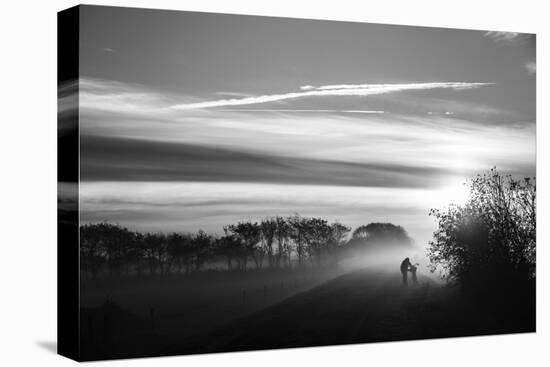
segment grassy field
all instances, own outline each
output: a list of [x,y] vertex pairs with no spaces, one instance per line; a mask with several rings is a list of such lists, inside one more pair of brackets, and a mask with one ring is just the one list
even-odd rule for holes
[[[401,283],[400,273],[371,268],[352,272],[344,275],[330,274],[315,275],[311,273],[288,275],[285,281],[276,276],[246,277],[247,300],[236,289],[245,285],[237,279],[226,279],[226,286],[219,284],[217,290],[206,288],[211,294],[210,298],[197,294],[189,298],[197,300],[184,307],[175,294],[165,294],[169,287],[185,287],[175,278],[173,286],[163,282],[166,306],[158,308],[158,316],[139,312],[140,302],[134,302],[127,310],[123,305],[133,299],[125,299],[120,308],[113,304],[84,310],[83,318],[90,317],[90,324],[110,325],[114,339],[90,344],[96,349],[88,349],[87,359],[91,359],[196,353],[203,353],[373,342],[524,332],[534,331],[534,299],[512,300],[504,304],[470,296],[456,286],[448,286],[420,274],[418,283],[404,287]],[[269,284],[267,294],[263,294],[263,283]],[[281,282],[287,284],[286,288],[277,288]],[[114,320],[105,320],[106,314]],[[95,334],[107,333],[106,329]]]
[[419,284],[403,287],[398,274],[380,271],[364,270],[342,276],[311,290],[290,298],[279,304],[232,323],[216,331],[173,347],[170,352],[179,353],[214,352],[259,349],[317,346],[340,344],[391,341],[524,332],[534,331],[534,308],[529,308],[527,302],[498,308],[493,305],[465,296],[460,288],[438,284],[425,277],[419,277]]
[[164,347],[213,330],[234,320],[280,302],[285,299],[316,286],[342,273],[341,269],[322,270],[304,269],[272,269],[244,272],[229,272],[209,271],[187,275],[176,274],[154,277],[107,278],[83,282],[81,289],[81,329],[82,351],[84,359],[122,358],[137,355],[148,355],[157,353]]

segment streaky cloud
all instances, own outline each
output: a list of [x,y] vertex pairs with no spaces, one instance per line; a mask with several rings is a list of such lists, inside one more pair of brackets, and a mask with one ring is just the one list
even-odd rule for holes
[[392,163],[357,162],[284,156],[255,151],[234,149],[216,146],[97,136],[81,136],[81,178],[83,182],[91,181],[190,182],[250,182],[273,183],[296,185],[323,185],[377,187],[435,187],[446,177],[453,174],[452,170],[438,167]]
[[385,112],[386,111],[378,110],[342,110],[341,112],[345,113],[349,113],[366,114],[384,114]]
[[435,82],[433,83],[419,83],[397,84],[350,84],[326,85],[317,87],[309,86],[302,86],[301,89],[308,88],[304,90],[330,90],[353,89],[382,90],[387,89],[391,92],[403,90],[413,90],[434,89],[443,88],[459,90],[476,88],[482,86],[495,84],[493,83],[482,83],[460,82]]
[[248,93],[236,92],[231,92],[220,91],[215,93],[215,94],[220,96],[239,97],[249,97],[252,95]]
[[386,111],[378,110],[349,110],[327,109],[224,109],[220,109],[216,111],[223,112],[268,112],[279,113],[277,112],[286,113],[347,113],[370,114],[382,114]]
[[438,89],[451,89],[458,90],[471,89],[494,84],[494,83],[447,82],[446,82],[437,82],[433,83],[386,84],[353,84],[329,85],[317,87],[305,86],[307,90],[299,92],[292,92],[280,94],[264,95],[260,96],[209,101],[193,103],[178,104],[171,106],[174,110],[187,110],[231,106],[248,105],[266,103],[308,97],[343,96],[363,96],[376,95],[406,91]]

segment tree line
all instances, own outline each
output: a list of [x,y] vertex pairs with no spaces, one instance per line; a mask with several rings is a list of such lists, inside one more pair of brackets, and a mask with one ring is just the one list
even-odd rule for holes
[[[174,232],[170,233],[142,233],[130,230],[122,226],[106,222],[82,225],[80,229],[80,240],[81,268],[86,278],[93,278],[105,273],[112,276],[129,275],[162,275],[176,272],[187,274],[203,270],[207,263],[223,263],[226,270],[243,271],[253,268],[288,268],[307,264],[321,266],[335,261],[337,250],[348,243],[348,239],[351,228],[338,222],[330,223],[322,218],[304,217],[297,214],[289,217],[278,216],[266,218],[260,221],[243,221],[223,227],[223,235],[217,236],[209,234],[202,230],[195,233]],[[352,239],[366,238],[368,229],[374,233],[387,223],[373,223],[360,227],[353,233]]]

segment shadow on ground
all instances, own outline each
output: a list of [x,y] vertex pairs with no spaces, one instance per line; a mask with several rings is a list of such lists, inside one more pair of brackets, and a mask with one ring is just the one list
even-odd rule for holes
[[57,342],[55,341],[37,341],[36,344],[37,345],[43,349],[51,353],[57,354]]

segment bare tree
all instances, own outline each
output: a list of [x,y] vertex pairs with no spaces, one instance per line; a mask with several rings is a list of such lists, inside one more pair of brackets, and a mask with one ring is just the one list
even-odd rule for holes
[[332,236],[331,228],[326,220],[319,218],[310,218],[308,219],[303,219],[301,229],[304,234],[305,243],[307,244],[306,250],[312,260],[319,266],[322,264],[322,256],[329,246]]
[[277,267],[281,267],[281,262],[286,253],[288,255],[288,240],[291,232],[291,228],[287,220],[283,217],[277,216],[275,219],[276,226],[274,235],[277,242],[277,252],[276,263]]
[[214,242],[213,237],[209,235],[202,230],[200,230],[192,237],[191,242],[193,250],[195,271],[200,271],[202,267],[212,253],[212,250]]
[[351,228],[342,224],[338,222],[335,222],[330,225],[331,229],[331,237],[328,249],[335,262],[338,259],[335,255],[338,250],[347,244],[347,239]]
[[158,262],[156,258],[156,243],[155,234],[150,233],[146,233],[143,237],[142,247],[143,255],[148,264],[149,270],[149,274],[152,275],[156,274],[156,271]]
[[296,246],[296,250],[298,261],[299,266],[301,266],[307,254],[306,250],[307,248],[307,230],[308,232],[307,223],[307,219],[304,218],[297,214],[288,218],[288,222],[290,227],[290,237],[294,242]]
[[[246,271],[247,263],[249,257],[258,255],[255,253],[256,247],[260,240],[261,231],[260,226],[257,222],[246,221],[248,222],[240,222],[235,225],[231,225],[224,227],[224,231],[233,235],[239,240],[243,249],[242,253],[241,266],[241,271]],[[259,261],[255,259],[258,266]]]
[[241,268],[238,261],[241,256],[242,249],[240,245],[240,241],[233,235],[225,233],[227,234],[217,240],[217,249],[219,252],[219,254],[226,257],[227,265],[227,270],[233,270],[233,260],[237,261],[237,268]]
[[190,268],[192,260],[193,253],[192,240],[190,235],[181,233],[173,233],[168,236],[167,240],[168,244],[168,254],[171,260],[171,263],[175,263],[179,272],[181,273],[185,270],[186,275],[190,272]]
[[273,268],[274,260],[274,247],[273,249],[274,244],[275,236],[277,229],[277,223],[276,219],[270,218],[266,218],[260,222],[260,226],[261,230],[262,246],[267,254],[268,258],[269,266]]
[[81,240],[80,251],[82,262],[82,266],[86,279],[91,278],[96,278],[99,271],[104,261],[104,245],[102,237],[99,232],[98,228],[101,224],[89,224],[81,227],[80,230],[80,236]]

